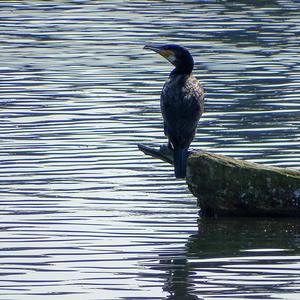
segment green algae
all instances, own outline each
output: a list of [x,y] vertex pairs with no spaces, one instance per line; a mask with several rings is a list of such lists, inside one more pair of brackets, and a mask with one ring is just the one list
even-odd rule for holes
[[229,215],[240,216],[300,216],[300,171],[284,168],[272,167],[236,159],[203,151],[199,151],[192,154],[189,158],[188,162],[187,183],[192,193],[197,197],[199,205],[204,215],[214,215],[225,216]]

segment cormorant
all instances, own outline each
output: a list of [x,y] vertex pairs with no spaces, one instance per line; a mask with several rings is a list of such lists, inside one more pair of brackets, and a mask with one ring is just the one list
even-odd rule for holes
[[173,44],[165,45],[147,45],[143,48],[151,50],[161,55],[176,67],[170,74],[162,89],[160,102],[162,115],[164,120],[164,132],[169,140],[169,147],[173,150],[174,156],[175,178],[185,178],[186,174],[186,169],[188,149],[195,135],[198,122],[204,110],[204,91],[199,81],[193,76],[192,72],[194,65],[193,58],[187,49],[181,46]]

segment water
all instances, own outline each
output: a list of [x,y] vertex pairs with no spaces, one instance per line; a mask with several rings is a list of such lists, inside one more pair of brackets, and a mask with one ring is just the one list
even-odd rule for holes
[[171,166],[146,156],[137,150],[137,143],[165,143],[159,107],[159,92],[172,66],[155,54],[142,50],[143,45],[150,42],[168,42],[184,44],[190,49],[196,62],[195,73],[206,87],[206,106],[193,147],[272,165],[299,168],[300,105],[299,28],[299,1],[220,1],[75,1],[0,1],[0,39],[1,63],[0,70],[1,140],[0,197],[1,201],[0,246],[0,299],[107,299],[298,299],[300,292],[300,226],[298,220],[246,219],[198,220],[196,201],[183,182],[174,180]]

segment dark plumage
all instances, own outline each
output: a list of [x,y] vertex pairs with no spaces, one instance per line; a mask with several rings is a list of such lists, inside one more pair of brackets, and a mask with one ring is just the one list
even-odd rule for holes
[[204,91],[200,83],[192,74],[194,63],[192,56],[186,48],[178,45],[164,45],[160,46],[152,45],[147,45],[143,48],[152,50],[163,56],[173,64],[175,68],[170,74],[161,92],[161,110],[164,121],[164,132],[169,140],[169,146],[173,149],[174,155],[174,160],[175,174],[176,178],[185,178],[186,174],[186,168],[188,149],[195,135],[198,122],[203,112],[204,106]]

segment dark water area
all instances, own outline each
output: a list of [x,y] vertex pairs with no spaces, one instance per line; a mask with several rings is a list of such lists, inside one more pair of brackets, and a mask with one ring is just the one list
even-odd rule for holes
[[160,161],[143,155],[137,148],[138,143],[165,143],[159,106],[159,93],[172,67],[160,57],[143,50],[144,44],[155,42],[178,43],[190,48],[196,63],[194,73],[204,85],[206,92],[205,112],[201,120],[192,148],[207,150],[269,165],[300,168],[300,65],[300,2],[295,0],[253,1],[247,0],[133,1],[0,1],[0,114],[0,275],[0,299],[11,300],[20,299],[171,299],[175,300],[202,299],[300,299],[300,221],[295,219],[199,219],[196,201],[183,182],[174,179],[172,167]]

